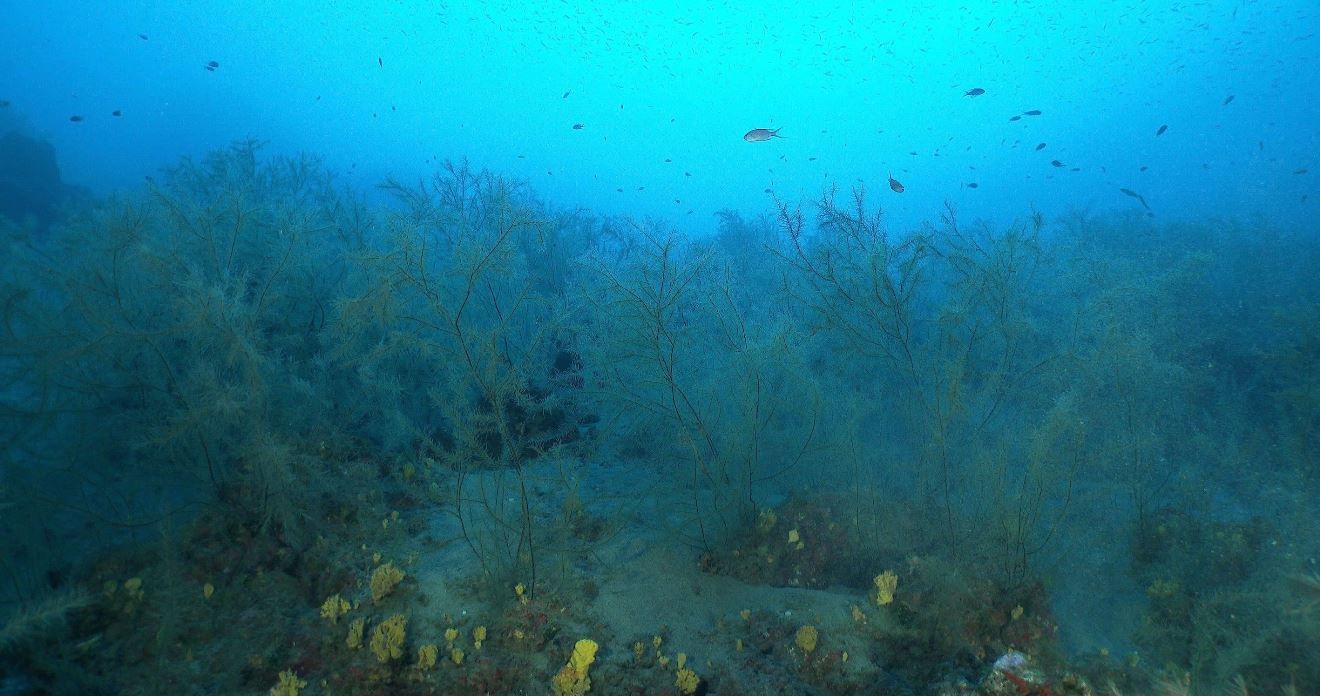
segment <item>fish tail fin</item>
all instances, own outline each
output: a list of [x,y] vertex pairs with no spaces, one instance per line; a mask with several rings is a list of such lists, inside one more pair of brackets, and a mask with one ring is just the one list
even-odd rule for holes
[[771,137],[775,137],[783,139],[786,139],[786,137],[778,134],[778,131],[782,129],[782,127],[771,130]]

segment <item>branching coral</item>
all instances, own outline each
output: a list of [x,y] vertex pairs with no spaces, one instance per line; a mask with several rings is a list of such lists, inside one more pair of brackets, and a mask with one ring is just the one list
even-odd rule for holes
[[1291,614],[1312,615],[1320,613],[1320,573],[1313,573],[1308,575],[1296,575],[1289,578],[1293,590],[1298,600],[1297,606],[1291,610]]
[[68,612],[90,604],[90,598],[80,592],[67,592],[46,596],[38,602],[31,604],[27,609],[7,618],[0,632],[0,653],[15,649],[61,623]]

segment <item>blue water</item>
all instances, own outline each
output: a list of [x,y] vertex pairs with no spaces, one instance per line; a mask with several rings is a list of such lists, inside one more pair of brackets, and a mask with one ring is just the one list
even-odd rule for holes
[[[775,2],[10,2],[0,7],[0,564],[0,693],[272,693],[287,669],[323,693],[544,693],[585,637],[601,641],[591,693],[683,693],[676,653],[690,654],[705,693],[966,693],[1060,694],[1072,674],[1106,693],[1217,693],[1241,678],[1256,693],[1320,691],[1320,239],[1315,196],[1320,163],[1320,8],[1314,1],[853,3]],[[403,658],[344,642],[350,619],[364,619],[368,638],[392,614],[411,616]],[[382,594],[371,578],[388,562],[407,573]],[[336,594],[353,606],[343,621],[318,612]],[[881,572],[898,573],[892,602],[876,593]],[[439,644],[440,668],[421,667],[419,648]],[[868,218],[846,220],[864,190]]]
[[[102,192],[132,185],[182,154],[198,155],[238,138],[257,137],[281,152],[315,151],[348,180],[368,188],[387,174],[406,179],[430,173],[438,159],[460,157],[527,180],[557,204],[607,213],[660,216],[702,232],[712,227],[710,213],[726,208],[753,212],[767,208],[766,188],[788,198],[815,197],[823,185],[861,180],[882,188],[890,172],[907,187],[903,197],[883,200],[890,219],[900,229],[920,222],[947,199],[971,218],[1010,219],[1030,205],[1049,216],[1080,208],[1097,211],[1139,206],[1118,189],[1140,192],[1163,220],[1198,214],[1245,216],[1262,213],[1283,224],[1307,220],[1315,175],[1320,71],[1315,64],[1316,8],[1308,2],[1108,3],[893,3],[857,8],[814,3],[632,5],[627,3],[134,3],[9,3],[0,26],[0,99],[57,147],[66,178]],[[741,134],[756,127],[781,128],[783,139],[747,144]]]

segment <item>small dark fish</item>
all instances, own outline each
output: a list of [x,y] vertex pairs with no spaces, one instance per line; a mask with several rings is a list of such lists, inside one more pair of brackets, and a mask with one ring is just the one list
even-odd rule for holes
[[566,90],[563,94],[561,98],[564,99],[568,98],[571,94],[571,90]]
[[148,35],[140,33],[137,35],[139,39],[145,41],[149,40]]
[[665,158],[664,162],[667,163],[672,163],[672,159],[668,158]]
[[967,91],[964,96],[973,97],[979,96],[985,94],[986,90],[978,87]]
[[768,188],[765,188],[763,191],[764,193],[769,194],[773,193],[772,189]]
[[976,189],[978,188],[978,183],[974,182],[970,182],[966,184],[967,188]]
[[1157,130],[1155,134],[1157,137],[1163,134],[1167,131],[1168,125],[1161,125]]
[[891,172],[888,179],[889,183],[889,187],[896,193],[903,193],[905,189],[904,185],[893,177]]
[[1082,168],[1078,167],[1074,167],[1069,170],[1072,172],[1080,172]]
[[744,134],[743,139],[748,142],[762,142],[770,140],[772,138],[784,138],[778,135],[778,131],[783,127],[774,129],[756,128],[751,130]]
[[379,56],[378,57],[378,66],[382,68],[383,68],[383,58]]
[[1293,173],[1295,175],[1303,175],[1309,172],[1307,168],[1298,168],[1300,169],[1296,169]]
[[1148,170],[1148,166],[1144,165],[1142,166],[1141,166],[1139,170],[1140,172],[1144,172]]
[[1229,95],[1223,102],[1220,106],[1225,106],[1232,102],[1234,100],[1235,96],[1236,95]]
[[1038,116],[1043,113],[1039,110],[1029,110],[1024,112],[1023,111],[1023,115],[1032,116]]
[[1130,197],[1136,198],[1148,212],[1153,212],[1143,196],[1132,190],[1125,188],[1119,188],[1120,192]]
[[1017,115],[1010,117],[1008,120],[1011,122],[1017,121],[1021,119],[1021,115]]
[[1036,152],[1037,151],[1043,150],[1047,145],[1043,142],[1038,144],[1035,148]]
[[80,115],[71,115],[68,120],[75,123],[82,122],[84,119],[84,117]]
[[691,176],[690,172],[686,172],[686,170],[684,173],[685,177],[691,177]]
[[620,193],[622,193],[624,189],[622,188],[617,188],[616,191]]
[[1051,163],[1054,167],[1059,168],[1063,167],[1066,165],[1060,161],[1056,159],[1051,161]]
[[0,108],[6,108],[10,106],[10,102],[6,100],[0,100]]
[[121,117],[122,115],[122,111],[120,110],[115,110],[112,112],[112,116],[117,117]]
[[208,71],[214,72],[219,66],[219,62],[212,60],[207,63],[204,67]]
[[575,123],[572,127],[573,130],[580,130],[584,128],[584,124],[580,123]]

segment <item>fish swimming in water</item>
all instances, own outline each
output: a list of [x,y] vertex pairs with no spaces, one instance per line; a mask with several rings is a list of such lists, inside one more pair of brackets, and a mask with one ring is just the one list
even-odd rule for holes
[[573,130],[581,130],[584,128],[584,124],[580,123],[575,123],[572,127]]
[[1034,109],[1023,112],[1023,115],[1034,116],[1038,116],[1043,113],[1039,110]]
[[978,87],[969,90],[965,92],[964,96],[973,97],[979,96],[985,94],[986,90]]
[[1230,95],[1226,97],[1226,99],[1222,102],[1221,106],[1225,106],[1232,102],[1234,100],[1235,96],[1236,95]]
[[1043,150],[1047,145],[1043,142],[1038,144],[1035,148],[1036,152],[1037,151]]
[[891,190],[897,193],[903,193],[905,189],[904,185],[893,177],[891,172],[888,179],[889,186]]
[[1132,190],[1125,188],[1119,188],[1120,192],[1128,196],[1136,198],[1141,203],[1148,213],[1153,215],[1153,212],[1143,196]]
[[743,139],[748,142],[761,142],[770,140],[772,138],[783,138],[783,136],[779,136],[778,131],[783,127],[774,129],[756,128],[751,130],[744,134]]
[[1157,137],[1161,135],[1167,131],[1168,126],[1167,125],[1161,125],[1157,130],[1155,134]]

